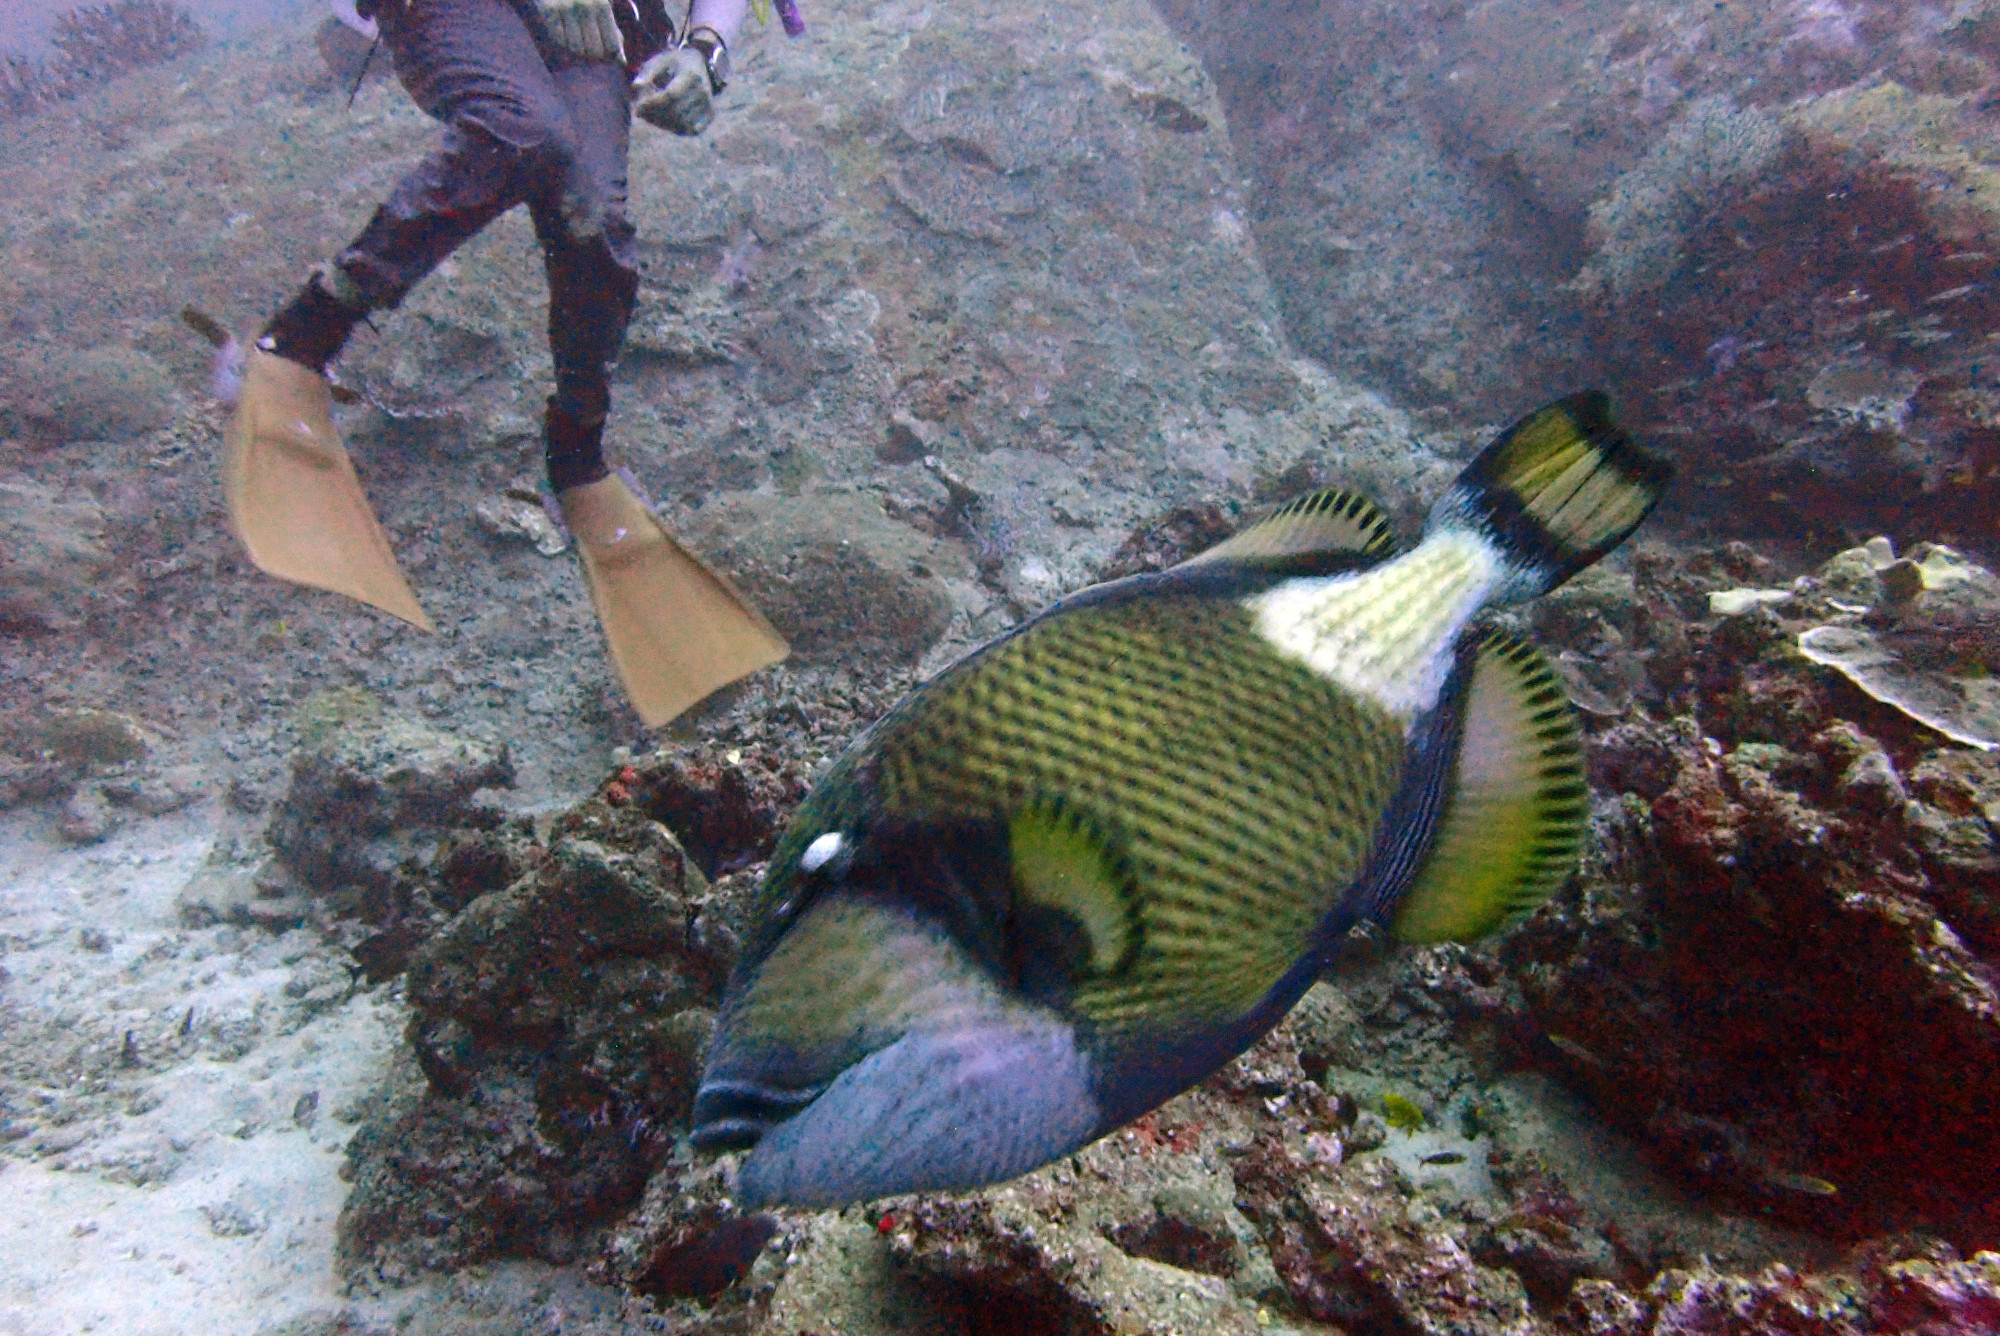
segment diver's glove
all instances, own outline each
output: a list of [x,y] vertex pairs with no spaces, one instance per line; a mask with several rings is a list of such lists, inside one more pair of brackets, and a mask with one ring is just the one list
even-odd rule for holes
[[664,50],[645,64],[633,80],[634,114],[649,123],[681,136],[699,135],[712,120],[714,91],[708,64],[697,48],[685,45]]
[[611,0],[536,0],[538,10],[552,40],[562,49],[585,60],[625,62],[624,45]]

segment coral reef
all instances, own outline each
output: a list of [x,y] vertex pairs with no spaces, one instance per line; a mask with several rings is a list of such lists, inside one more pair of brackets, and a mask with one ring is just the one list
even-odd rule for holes
[[[506,219],[355,343],[341,419],[402,559],[449,631],[422,642],[330,598],[257,577],[229,542],[207,469],[221,418],[190,400],[208,366],[171,314],[189,300],[250,320],[365,219],[386,176],[435,134],[398,91],[363,86],[352,116],[328,116],[321,58],[306,38],[199,57],[202,77],[116,80],[15,139],[4,212],[0,618],[8,697],[0,803],[96,879],[24,892],[5,926],[0,1135],[10,1180],[194,1189],[208,1174],[346,1165],[342,1309],[274,1331],[392,1330],[370,1292],[428,1296],[519,1275],[516,1330],[590,1307],[607,1331],[796,1332],[1949,1332],[2000,1323],[1992,1090],[2000,1061],[2000,773],[1908,684],[1948,678],[1970,701],[2000,670],[1977,564],[1991,547],[1993,407],[1978,356],[1991,320],[1990,7],[1323,4],[1181,14],[1207,72],[1134,5],[1114,5],[1076,42],[1050,6],[958,5],[929,19],[835,0],[813,45],[745,42],[744,76],[706,140],[635,139],[633,183],[647,276],[611,433],[685,534],[763,599],[803,652],[657,737],[622,712],[579,581],[531,519],[542,379],[538,259],[524,222]],[[1323,484],[1364,487],[1409,520],[1478,431],[1587,372],[1610,374],[1633,419],[1688,463],[1682,515],[1800,540],[1816,560],[1884,528],[1894,538],[1789,580],[1766,549],[1653,552],[1588,574],[1525,616],[1588,716],[1599,852],[1575,886],[1498,947],[1397,952],[1360,940],[1277,1033],[1206,1086],[1060,1165],[989,1191],[805,1216],[737,1212],[726,1159],[698,1163],[676,1142],[743,897],[816,770],[921,674],[1092,577],[1168,566],[1233,529],[1246,507]],[[270,1250],[273,1277],[332,1246],[334,1205],[299,1252],[282,1183],[261,1200],[218,1189],[182,1210],[203,1238]],[[1415,419],[1292,355],[1281,320],[1313,354],[1409,396]],[[137,818],[219,794],[159,823],[179,862],[131,862]],[[449,1303],[421,1297],[413,1330],[452,1330]],[[127,1281],[124,1235],[86,1266]],[[274,207],[270,181],[322,182]],[[478,794],[512,778],[511,815]]]
[[1731,6],[1567,0],[1534,6],[1286,2],[1246,22],[1201,4],[1165,4],[1162,12],[1209,64],[1235,140],[1260,189],[1252,223],[1294,339],[1310,354],[1444,418],[1508,419],[1559,387],[1605,382],[1633,426],[1681,454],[1692,482],[1669,505],[1711,534],[1788,534],[1825,554],[1877,531],[1904,543],[1929,538],[2000,554],[2000,455],[1986,338],[1995,321],[1996,141],[1989,93],[1998,73],[1990,5],[1943,10],[1871,0]]
[[80,6],[56,17],[51,42],[55,55],[41,64],[17,55],[0,55],[0,120],[31,114],[59,101],[84,95],[109,79],[131,71],[168,62],[203,48],[208,38],[186,8],[169,0],[109,0],[102,4]]
[[51,42],[56,51],[51,70],[57,83],[71,94],[128,71],[166,62],[200,49],[206,43],[206,35],[185,8],[168,0],[109,0],[102,4],[80,6],[56,18]]
[[[1958,747],[1799,650],[1800,634],[1829,621],[1870,623],[1887,636],[1942,639],[1970,577],[1939,590],[1892,590],[1862,553],[1846,554],[1761,601],[1709,596],[1704,590],[1756,575],[1727,554],[1686,564],[1641,562],[1622,635],[1558,597],[1543,628],[1587,659],[1640,658],[1640,705],[1592,737],[1592,776],[1609,794],[1600,812],[1603,858],[1576,892],[1559,898],[1501,949],[1520,1004],[1487,1001],[1521,1056],[1560,1073],[1648,1145],[1655,1162],[1750,1211],[1845,1238],[1923,1225],[1972,1248],[2000,1239],[1991,1184],[2000,1169],[2000,1139],[1982,1108],[2000,1069],[2000,910],[1991,894],[2000,865],[1993,804],[2000,795],[2000,757]],[[1986,616],[1958,622],[1959,671],[1989,672],[2000,660],[1991,593]],[[1701,599],[1731,612],[1678,623]]]
[[358,1133],[348,1152],[355,1187],[340,1220],[343,1256],[392,1279],[508,1253],[569,1262],[592,1231],[637,1202],[650,1174],[666,1162],[689,1107],[715,1001],[733,952],[729,935],[719,930],[706,882],[666,829],[634,809],[598,801],[568,816],[519,880],[474,898],[409,958],[410,1041],[425,1083]]

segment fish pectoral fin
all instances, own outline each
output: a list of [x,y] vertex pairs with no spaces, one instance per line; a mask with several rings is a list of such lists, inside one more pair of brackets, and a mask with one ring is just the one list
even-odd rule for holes
[[1463,701],[1459,742],[1444,811],[1439,815],[1434,840],[1411,886],[1394,911],[1394,937],[1403,942],[1470,941],[1537,907],[1567,880],[1579,857],[1587,809],[1579,723],[1550,664],[1535,647],[1500,632],[1489,632],[1479,644]]
[[1051,970],[1063,977],[1046,980],[1051,985],[1073,984],[1085,975],[1107,977],[1128,966],[1138,950],[1141,934],[1137,881],[1113,840],[1086,817],[1061,802],[1031,803],[1010,815],[1007,823],[1018,967],[1025,981]]
[[1323,489],[1292,500],[1220,543],[1179,564],[1184,567],[1218,561],[1231,561],[1279,569],[1288,574],[1318,574],[1323,566],[1350,569],[1394,554],[1395,543],[1390,520],[1375,503],[1358,493],[1339,489]]

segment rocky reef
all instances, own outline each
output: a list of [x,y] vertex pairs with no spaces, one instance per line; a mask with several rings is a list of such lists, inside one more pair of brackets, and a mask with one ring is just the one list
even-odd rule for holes
[[[983,1192],[897,1199],[837,1213],[741,1215],[728,1202],[728,1161],[696,1161],[678,1138],[746,893],[779,823],[808,787],[797,735],[732,733],[722,750],[686,744],[618,766],[584,802],[535,822],[480,820],[439,837],[395,874],[397,914],[374,913],[356,957],[409,998],[408,1067],[349,1143],[342,1265],[372,1286],[513,1256],[581,1266],[675,1330],[1151,1333],[1194,1330],[1534,1333],[1976,1332],[2000,1314],[2000,1227],[1991,1190],[2000,1156],[1985,1105],[1999,1075],[2000,752],[1947,739],[1896,696],[1801,648],[1834,625],[1903,648],[1946,635],[1958,674],[1996,661],[2000,580],[1943,547],[1899,557],[1877,542],[1788,581],[1748,548],[1639,553],[1626,568],[1589,574],[1529,614],[1586,713],[1598,841],[1577,882],[1495,946],[1386,951],[1364,934],[1276,1032],[1202,1087],[1060,1164]],[[1199,520],[1175,511],[1133,534],[1126,561],[1171,560],[1199,536]],[[319,781],[303,762],[268,834],[313,824],[339,787]],[[330,912],[357,913],[353,871],[320,870]],[[310,753],[377,758],[358,769],[395,773],[382,744],[351,741]]]
[[[1519,1002],[1496,1003],[1493,1016],[1529,1059],[1586,1089],[1597,1106],[1645,1140],[1656,1163],[1747,1210],[1846,1239],[1924,1225],[1964,1245],[1991,1246],[2000,1227],[1990,1186],[2000,1171],[2000,1142],[1981,1109],[2000,1071],[2000,926],[1993,888],[2000,884],[2000,763],[1992,740],[1948,741],[1935,702],[1956,673],[1980,690],[2000,660],[2000,580],[1937,549],[1886,581],[1886,542],[1840,555],[1813,574],[1772,590],[1700,588],[1759,574],[1744,551],[1694,563],[1635,563],[1629,616],[1615,621],[1588,607],[1588,589],[1557,597],[1540,616],[1582,677],[1627,658],[1643,700],[1592,736],[1590,765],[1602,789],[1600,859],[1578,891],[1535,917],[1500,952]],[[1876,644],[1927,646],[1940,669],[1883,676],[1884,650],[1835,663],[1811,649],[1834,629]]]
[[[0,467],[0,811],[73,870],[11,897],[0,933],[0,1157],[51,1215],[73,1184],[165,1191],[208,1246],[262,1250],[269,1278],[334,1258],[342,1291],[270,1333],[460,1330],[449,1295],[525,1275],[492,1328],[699,1332],[1945,1333],[2000,1326],[1999,1143],[1987,1097],[2000,1077],[2000,616],[1984,347],[1991,301],[1991,6],[1278,4],[1241,14],[1176,4],[1106,7],[1082,36],[1054,6],[822,3],[810,45],[751,35],[709,136],[634,140],[634,204],[647,268],[611,434],[677,528],[767,607],[799,655],[657,736],[637,726],[604,665],[582,584],[537,500],[535,413],[547,379],[534,242],[521,218],[501,221],[350,349],[341,425],[442,635],[420,640],[360,609],[258,577],[228,539],[210,465],[221,423],[183,304],[253,322],[350,233],[435,130],[381,79],[344,106],[357,52],[296,34],[243,54],[213,47],[2,125]],[[1362,487],[1409,522],[1482,431],[1586,377],[1609,380],[1642,435],[1680,458],[1679,529],[1514,619],[1552,653],[1587,721],[1596,838],[1576,883],[1496,945],[1397,952],[1363,937],[1272,1037],[1203,1087],[1062,1163],[992,1190],[807,1214],[738,1212],[725,1159],[698,1161],[683,1142],[690,1086],[760,861],[821,766],[923,674],[1089,580],[1164,567],[1217,540],[1254,507],[1323,484]],[[115,1282],[163,1208],[138,1195],[124,1235],[99,1205],[50,1246]],[[323,1238],[289,1222],[319,1165]]]

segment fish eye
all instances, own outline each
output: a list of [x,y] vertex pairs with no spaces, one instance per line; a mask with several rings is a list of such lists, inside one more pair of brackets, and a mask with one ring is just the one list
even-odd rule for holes
[[811,873],[817,871],[841,853],[847,841],[843,833],[835,831],[822,834],[813,840],[799,858],[798,867],[802,872]]

